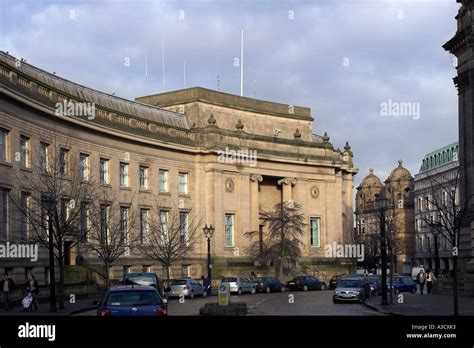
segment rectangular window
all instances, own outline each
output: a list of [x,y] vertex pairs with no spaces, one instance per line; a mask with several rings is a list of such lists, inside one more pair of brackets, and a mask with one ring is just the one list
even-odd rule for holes
[[31,167],[30,148],[30,138],[24,135],[20,136],[20,159],[21,167],[24,168],[29,168]]
[[168,172],[169,171],[160,169],[159,172],[160,190],[160,192],[168,192]]
[[179,175],[179,193],[182,194],[187,194],[188,192],[188,174],[186,173],[180,172]]
[[9,234],[9,219],[10,209],[9,194],[9,190],[5,189],[0,189],[0,238],[6,240],[8,240]]
[[48,173],[49,171],[49,144],[42,142],[40,142],[39,155],[39,165],[41,173]]
[[81,202],[81,207],[80,218],[81,222],[80,224],[81,232],[81,236],[86,240],[84,241],[88,241],[88,233],[90,224],[89,217],[89,208],[88,203],[84,202]]
[[5,163],[10,162],[9,149],[9,131],[5,129],[1,128],[0,129],[0,163]]
[[129,185],[129,164],[121,162],[120,165],[120,186],[123,187],[128,187]]
[[230,247],[234,246],[234,214],[225,214],[225,245],[226,247]]
[[80,170],[81,180],[85,181],[89,180],[89,155],[82,153],[80,153]]
[[320,247],[320,220],[321,219],[312,217],[311,219],[310,217],[310,245],[314,247]]
[[148,209],[141,209],[140,214],[140,229],[141,235],[140,233],[141,239],[141,243],[146,244],[144,243],[148,243],[149,224],[148,223]]
[[101,233],[100,238],[100,242],[102,243],[106,243],[107,246],[111,243],[110,236],[109,224],[110,214],[110,205],[106,204],[101,204],[100,219],[101,223],[100,228]]
[[130,208],[128,207],[121,207],[120,210],[120,227],[122,243],[127,246],[129,242],[129,212]]
[[110,183],[109,166],[109,160],[104,158],[100,158],[100,183],[104,185],[108,185]]
[[27,192],[22,192],[21,195],[21,233],[22,239],[27,240],[31,238],[30,231],[31,233],[31,227],[29,222],[31,210],[31,194]]
[[188,235],[188,213],[186,212],[180,212],[180,240],[181,244],[186,245],[188,245],[189,241],[188,240],[189,236]]
[[60,151],[60,159],[59,157],[60,165],[60,174],[65,176],[69,174],[68,170],[69,164],[69,150],[64,148],[61,148]]
[[189,277],[189,265],[182,265],[182,277]]
[[141,190],[148,190],[148,171],[149,171],[148,167],[142,166],[140,166],[139,169],[140,187]]
[[161,211],[160,212],[160,240],[163,245],[168,245],[168,211],[164,210],[163,210]]

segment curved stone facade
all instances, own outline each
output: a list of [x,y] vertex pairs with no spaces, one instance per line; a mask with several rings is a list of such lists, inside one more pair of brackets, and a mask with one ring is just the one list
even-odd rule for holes
[[[319,218],[319,246],[311,245],[309,229],[304,238],[303,259],[311,260],[324,257],[324,244],[351,240],[352,222],[352,197],[353,177],[357,172],[352,163],[352,153],[347,143],[344,152],[333,148],[327,135],[320,137],[312,134],[312,118],[308,108],[262,101],[196,88],[139,98],[139,102],[129,101],[84,87],[48,73],[2,52],[0,56],[0,128],[2,135],[0,166],[0,187],[3,197],[22,195],[16,184],[17,174],[28,175],[28,170],[21,169],[22,139],[28,139],[31,160],[40,158],[40,148],[45,145],[66,147],[71,156],[86,156],[89,173],[100,173],[100,160],[106,161],[110,180],[106,185],[118,191],[117,200],[133,209],[151,206],[157,196],[163,209],[192,211],[202,224],[212,224],[216,231],[212,240],[212,254],[215,260],[248,261],[245,250],[249,242],[244,236],[245,232],[259,230],[259,209],[268,209],[282,201],[294,200],[303,205],[308,223],[310,218]],[[205,272],[207,245],[203,235],[195,245],[191,254],[174,265],[172,276],[181,277],[181,266],[188,267],[189,276],[197,277]],[[120,278],[122,270],[141,270],[148,267],[162,276],[162,267],[132,251],[129,256],[123,256],[117,261],[112,277]],[[0,239],[21,240],[15,209],[5,197]],[[42,250],[38,263],[20,263],[8,259],[4,268],[14,268],[14,274],[21,274],[24,268],[33,267],[38,276],[47,265],[46,250]],[[82,104],[93,108],[93,113],[83,115],[58,113],[58,108]],[[128,165],[128,187],[120,187],[120,163]],[[81,254],[91,263],[98,262],[96,257],[83,251],[79,247],[68,256],[73,264],[75,254]],[[231,244],[226,238],[225,214],[233,215]],[[147,169],[147,189],[140,188],[140,166]],[[166,171],[168,190],[160,192],[160,170]]]

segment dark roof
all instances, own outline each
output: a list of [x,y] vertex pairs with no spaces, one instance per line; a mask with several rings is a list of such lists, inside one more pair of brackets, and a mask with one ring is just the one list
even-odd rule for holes
[[167,110],[157,107],[118,97],[83,86],[40,69],[23,61],[16,65],[16,58],[0,50],[0,63],[8,65],[11,69],[27,76],[38,83],[68,97],[71,97],[79,101],[83,101],[93,103],[118,113],[137,117],[146,120],[175,127],[189,129],[185,115]]

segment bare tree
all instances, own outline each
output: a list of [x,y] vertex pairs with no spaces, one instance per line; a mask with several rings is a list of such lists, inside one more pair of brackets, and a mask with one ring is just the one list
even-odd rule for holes
[[304,215],[301,204],[294,202],[283,202],[275,205],[273,210],[260,212],[260,219],[262,223],[268,226],[268,231],[262,240],[252,241],[253,236],[258,232],[250,231],[246,233],[246,236],[251,239],[249,246],[246,251],[248,255],[252,256],[256,259],[265,261],[270,260],[274,262],[276,277],[281,277],[283,273],[283,267],[285,259],[292,263],[296,263],[301,256],[303,244],[300,238],[304,235],[305,229]]
[[15,154],[16,159],[25,170],[19,170],[16,175],[16,186],[19,192],[12,200],[14,205],[20,214],[21,226],[23,236],[31,241],[39,243],[49,250],[49,225],[52,229],[54,255],[59,273],[58,301],[60,310],[64,308],[64,272],[65,256],[82,240],[81,229],[81,215],[80,202],[89,201],[94,191],[94,182],[90,174],[88,158],[79,159],[79,154],[69,150],[70,146],[65,142],[61,144],[54,130],[46,137],[52,141],[48,144],[40,142],[39,147],[33,147],[30,140],[23,141],[20,153]]
[[191,210],[180,210],[175,208],[169,209],[165,209],[160,206],[158,199],[154,196],[154,202],[151,210],[152,214],[148,214],[140,217],[141,231],[140,242],[137,247],[143,254],[165,266],[167,271],[168,280],[170,276],[170,267],[178,260],[185,258],[193,248],[194,244],[198,241],[201,236],[200,229],[201,221],[193,214]]
[[459,198],[460,172],[458,167],[455,170],[447,172],[442,175],[430,177],[429,192],[426,199],[430,208],[429,210],[434,214],[434,219],[429,214],[421,218],[424,224],[430,227],[431,231],[441,238],[446,240],[447,244],[452,251],[453,269],[452,286],[453,284],[453,296],[454,316],[459,315],[458,294],[458,280],[457,276],[458,266],[458,259],[459,237],[461,229],[469,213],[469,202],[473,196],[467,197],[464,202],[460,202]]
[[112,188],[103,186],[101,190],[98,190],[99,194],[91,201],[82,206],[83,214],[87,214],[88,226],[82,232],[84,235],[82,246],[87,250],[95,254],[102,261],[104,268],[104,276],[107,288],[110,286],[110,270],[113,265],[121,256],[128,255],[138,241],[138,234],[132,232],[136,222],[136,211],[129,206],[122,206],[117,199],[117,193]]

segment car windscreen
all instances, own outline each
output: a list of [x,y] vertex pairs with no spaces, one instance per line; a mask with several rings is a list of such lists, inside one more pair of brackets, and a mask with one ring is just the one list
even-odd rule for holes
[[105,305],[108,306],[137,306],[158,305],[162,305],[163,303],[160,297],[156,291],[147,291],[139,290],[141,291],[133,290],[123,291],[111,292],[108,296]]
[[360,286],[360,281],[356,280],[342,279],[340,279],[337,284],[337,287],[348,288],[359,288]]
[[181,285],[186,285],[187,283],[187,281],[185,280],[178,280],[176,281],[172,281],[170,284],[170,286]]
[[152,277],[142,276],[131,276],[125,278],[124,285],[144,285],[148,286],[155,285],[155,282],[153,278]]
[[223,279],[222,282],[236,282],[237,280],[237,278],[233,277],[227,277]]

